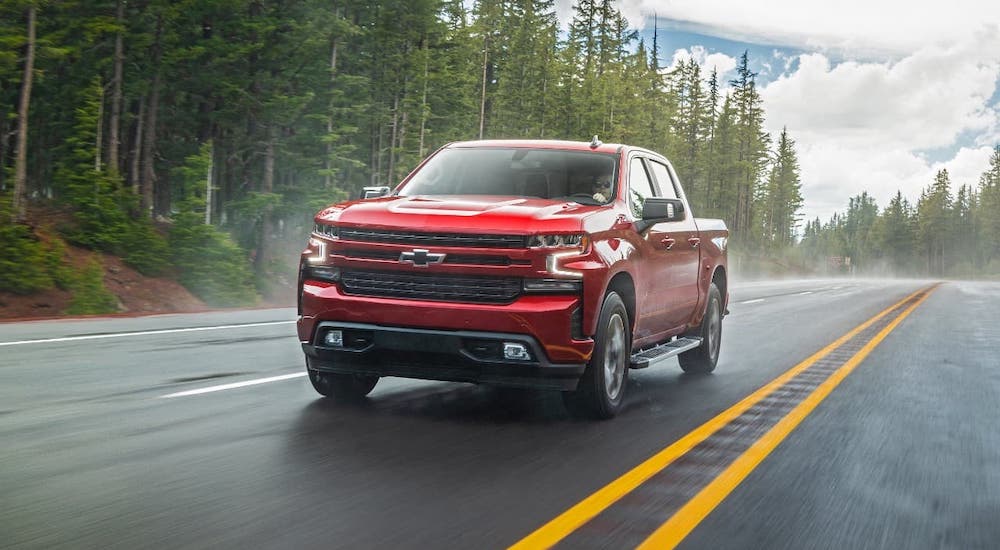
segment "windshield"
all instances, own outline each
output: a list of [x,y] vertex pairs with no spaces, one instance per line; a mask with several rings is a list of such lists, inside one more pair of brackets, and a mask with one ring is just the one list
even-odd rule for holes
[[616,177],[616,155],[594,152],[523,148],[458,148],[444,149],[428,161],[400,190],[399,195],[405,196],[424,195],[493,195],[535,197],[549,199],[567,199],[586,204],[604,204],[613,199]]

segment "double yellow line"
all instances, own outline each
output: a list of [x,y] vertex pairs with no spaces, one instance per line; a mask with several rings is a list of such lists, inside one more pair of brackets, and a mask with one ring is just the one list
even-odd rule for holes
[[644,541],[639,548],[657,550],[674,547],[692,530],[807,416],[904,319],[930,295],[937,284],[914,292],[853,329],[748,396],[561,514],[512,546],[510,550],[550,548],[666,467],[799,374],[863,331],[908,302],[912,302],[858,351],[745,451]]

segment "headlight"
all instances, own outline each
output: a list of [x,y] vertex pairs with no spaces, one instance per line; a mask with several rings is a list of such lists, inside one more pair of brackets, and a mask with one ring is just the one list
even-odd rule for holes
[[586,249],[589,240],[586,234],[550,234],[548,235],[534,235],[528,238],[528,248],[575,248]]
[[[561,263],[566,260],[584,255],[589,252],[590,240],[588,234],[580,233],[578,234],[553,234],[531,235],[528,240],[528,247],[537,250],[551,251],[546,258],[545,269],[550,276],[565,278],[578,279],[582,278],[582,273],[561,267]],[[570,291],[569,287],[555,289],[550,286],[547,291]],[[526,286],[525,291],[543,291],[539,289],[530,289]]]
[[305,253],[313,253],[309,256],[305,258],[312,264],[327,262],[326,242],[322,240],[314,238],[310,238],[308,242],[308,247]]
[[335,239],[339,238],[339,227],[334,225],[325,224],[317,223],[314,227],[313,233],[317,235],[325,237],[331,239]]

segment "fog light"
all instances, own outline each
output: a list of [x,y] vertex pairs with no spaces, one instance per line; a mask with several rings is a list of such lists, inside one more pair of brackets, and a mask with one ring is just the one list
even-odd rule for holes
[[335,347],[343,347],[343,332],[340,330],[329,330],[325,333],[323,341],[325,345]]
[[508,360],[513,360],[526,361],[531,359],[531,356],[525,344],[505,342],[503,345],[503,350],[504,358]]

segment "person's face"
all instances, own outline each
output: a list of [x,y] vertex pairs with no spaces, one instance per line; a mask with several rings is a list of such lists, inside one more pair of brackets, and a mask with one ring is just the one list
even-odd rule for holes
[[608,175],[602,175],[595,180],[594,187],[594,193],[600,193],[607,197],[611,197],[611,177]]

